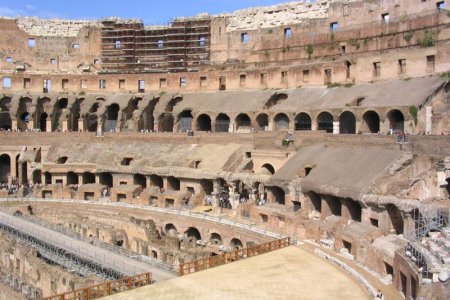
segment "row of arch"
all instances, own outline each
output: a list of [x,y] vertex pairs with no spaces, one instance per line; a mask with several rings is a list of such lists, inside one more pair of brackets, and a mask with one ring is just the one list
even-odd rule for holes
[[[300,130],[324,130],[330,133],[334,131],[334,122],[339,122],[339,133],[356,134],[357,121],[361,122],[361,130],[365,132],[376,133],[380,131],[380,124],[382,120],[387,120],[391,129],[403,131],[405,118],[402,112],[397,109],[392,109],[384,117],[374,110],[366,110],[359,121],[354,113],[348,110],[343,112],[338,116],[334,116],[331,112],[323,111],[313,117],[307,112],[298,113],[292,120],[286,113],[278,113],[271,118],[268,113],[260,113],[253,119],[246,113],[240,113],[232,119],[227,113],[219,113],[214,117],[206,113],[200,113],[195,118],[191,110],[185,110],[179,113],[175,118],[171,109],[167,110],[158,116],[155,124],[154,110],[157,100],[150,102],[137,118],[132,114],[138,109],[141,98],[132,98],[123,110],[117,103],[112,103],[100,110],[104,99],[99,99],[92,104],[89,109],[82,116],[80,107],[85,98],[79,98],[69,107],[69,103],[67,98],[58,99],[52,109],[50,99],[45,97],[38,100],[36,108],[32,109],[32,100],[28,98],[21,98],[16,116],[18,129],[24,130],[28,128],[27,122],[33,122],[33,128],[38,128],[42,131],[54,131],[62,128],[61,120],[67,121],[67,130],[76,131],[80,130],[80,119],[84,130],[92,132],[97,131],[100,122],[102,122],[102,130],[107,131],[118,129],[122,130],[128,126],[127,122],[135,118],[136,123],[133,129],[139,131],[144,130],[165,132],[193,130],[197,131],[230,132],[255,128],[259,130],[287,130],[291,129]],[[5,97],[0,100],[0,129],[12,129],[12,121],[10,113],[11,105],[11,98]]]

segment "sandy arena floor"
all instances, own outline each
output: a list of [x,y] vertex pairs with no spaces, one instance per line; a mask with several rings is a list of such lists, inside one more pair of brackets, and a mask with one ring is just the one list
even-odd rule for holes
[[159,283],[153,286],[149,286],[105,298],[109,300],[162,299],[166,300],[175,299],[248,299],[252,300],[275,299],[370,299],[369,295],[351,278],[338,268],[313,255],[297,247],[289,247],[280,250],[197,273]]

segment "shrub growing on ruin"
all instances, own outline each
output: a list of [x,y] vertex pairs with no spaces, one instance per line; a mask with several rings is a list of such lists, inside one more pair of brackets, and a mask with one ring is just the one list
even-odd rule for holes
[[412,117],[414,121],[414,125],[417,126],[418,120],[418,110],[416,106],[410,106],[409,111],[409,112]]

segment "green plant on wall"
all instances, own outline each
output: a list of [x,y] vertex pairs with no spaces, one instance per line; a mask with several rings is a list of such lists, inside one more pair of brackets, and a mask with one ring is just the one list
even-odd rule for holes
[[403,35],[405,36],[403,37],[405,41],[409,44],[413,36],[414,35],[410,32],[407,33]]
[[409,111],[410,114],[414,121],[414,125],[417,126],[418,120],[418,110],[416,106],[410,106]]
[[314,51],[314,49],[312,45],[308,45],[306,49],[306,53],[308,54],[308,59],[311,59],[312,55]]
[[435,42],[433,35],[433,33],[426,30],[422,36],[418,40],[419,45],[423,48],[431,47],[434,46]]
[[360,47],[360,44],[358,40],[356,39],[351,39],[350,41],[351,45],[357,49],[357,51]]

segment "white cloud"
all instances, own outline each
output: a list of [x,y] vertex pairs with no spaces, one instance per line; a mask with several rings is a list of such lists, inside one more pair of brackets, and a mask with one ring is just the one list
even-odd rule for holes
[[15,9],[7,7],[0,7],[0,16],[14,17],[20,15],[25,15],[25,13],[23,10],[19,9]]

